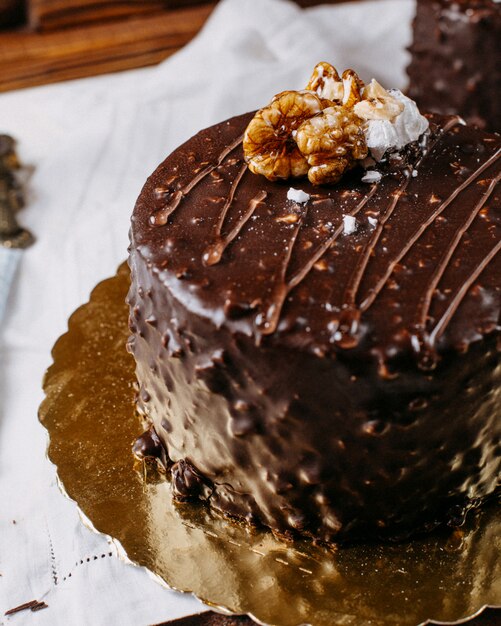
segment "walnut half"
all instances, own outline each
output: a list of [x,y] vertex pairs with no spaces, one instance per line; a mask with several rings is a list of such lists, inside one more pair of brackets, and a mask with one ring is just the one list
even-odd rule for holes
[[360,121],[351,108],[337,105],[325,109],[320,113],[302,123],[297,132],[296,139],[299,150],[306,159],[309,166],[308,179],[315,185],[330,183],[335,183],[342,177],[343,173],[354,166],[357,160],[363,159],[368,155],[368,150]]
[[305,121],[322,110],[323,106],[321,99],[311,91],[286,91],[275,96],[270,105],[258,111],[246,129],[243,141],[244,156],[249,168],[253,173],[262,175],[271,180],[283,179],[298,177],[306,175],[309,167],[305,158],[300,152],[294,137],[297,128]]

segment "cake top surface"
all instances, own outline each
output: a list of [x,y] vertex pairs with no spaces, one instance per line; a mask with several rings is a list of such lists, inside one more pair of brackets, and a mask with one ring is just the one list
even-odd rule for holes
[[263,342],[276,342],[320,354],[366,354],[383,363],[403,355],[414,354],[423,368],[432,367],[437,355],[451,349],[466,349],[470,343],[499,330],[501,303],[501,221],[500,166],[501,138],[464,125],[459,118],[431,116],[429,137],[374,170],[352,169],[335,185],[314,186],[306,179],[273,182],[252,173],[243,160],[242,137],[254,114],[245,114],[202,131],[172,153],[149,178],[137,202],[132,219],[132,245],[171,293],[189,310]]

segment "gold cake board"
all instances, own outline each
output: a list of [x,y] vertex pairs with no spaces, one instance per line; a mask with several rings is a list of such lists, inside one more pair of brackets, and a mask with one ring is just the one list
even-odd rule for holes
[[40,408],[40,420],[50,433],[49,458],[55,464],[63,489],[97,530],[118,541],[132,563],[144,566],[173,589],[192,593],[210,606],[236,614],[248,614],[262,624],[277,626],[416,626],[429,620],[453,623],[475,615],[486,605],[501,606],[501,520],[495,505],[470,516],[466,527],[458,531],[440,533],[401,544],[372,544],[333,548],[316,546],[307,540],[285,543],[268,531],[250,529],[210,513],[203,505],[174,505],[170,497],[170,484],[164,479],[146,480],[135,468],[130,448],[142,429],[134,407],[134,361],[124,348],[128,334],[125,298],[129,283],[128,269],[124,263],[115,276],[97,285],[88,303],[77,310],[69,320],[69,330],[53,347],[53,361],[44,380],[46,398]]

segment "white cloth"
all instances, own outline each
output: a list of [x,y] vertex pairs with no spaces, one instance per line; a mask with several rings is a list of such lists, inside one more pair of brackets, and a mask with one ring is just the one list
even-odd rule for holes
[[[195,598],[161,588],[143,569],[122,563],[104,537],[94,534],[81,524],[75,505],[59,494],[54,469],[45,458],[46,433],[37,421],[37,407],[42,399],[41,382],[54,341],[66,330],[68,315],[86,300],[95,283],[113,274],[127,253],[129,217],[136,197],[149,172],[173,149],[199,129],[230,116],[265,105],[276,92],[304,87],[314,65],[321,60],[331,61],[340,69],[354,67],[366,81],[375,76],[384,86],[403,88],[414,0],[374,0],[302,10],[285,0],[222,0],[198,38],[173,57],[156,67],[8,93],[0,95],[0,131],[16,136],[22,161],[35,166],[28,206],[19,217],[37,238],[37,243],[23,254],[0,337],[0,624],[142,626],[203,610]],[[3,617],[4,611],[32,599],[46,601],[49,609]]]

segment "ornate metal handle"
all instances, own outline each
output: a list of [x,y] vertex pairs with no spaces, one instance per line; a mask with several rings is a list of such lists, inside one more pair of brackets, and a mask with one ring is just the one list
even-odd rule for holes
[[24,205],[22,190],[15,176],[15,170],[21,168],[15,150],[15,142],[9,135],[0,135],[0,246],[8,248],[25,248],[33,243],[34,239],[31,233],[19,225],[15,213]]

